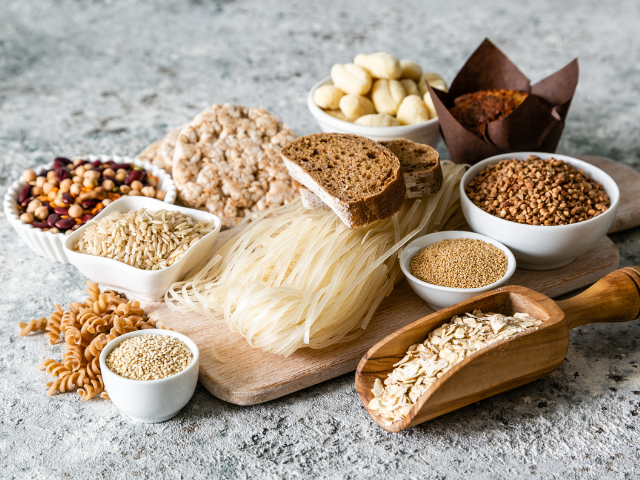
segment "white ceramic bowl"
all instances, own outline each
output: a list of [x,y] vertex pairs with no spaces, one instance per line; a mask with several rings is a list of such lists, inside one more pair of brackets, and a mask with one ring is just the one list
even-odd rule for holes
[[[158,200],[140,196],[133,197],[125,196],[110,204],[92,220],[66,237],[63,247],[65,253],[71,264],[92,281],[103,284],[112,289],[143,300],[152,301],[160,300],[173,283],[180,280],[195,266],[200,262],[207,259],[220,230],[221,222],[218,217],[210,213],[169,204]],[[145,208],[151,211],[166,210],[182,212],[197,221],[215,221],[215,229],[190,247],[182,257],[170,267],[158,270],[142,270],[113,259],[81,253],[74,250],[81,236],[89,225],[114,212],[128,212]]]
[[341,120],[331,116],[318,107],[313,100],[313,95],[316,89],[321,86],[327,84],[332,84],[331,78],[327,77],[313,86],[308,95],[307,101],[308,107],[311,113],[315,118],[322,132],[328,133],[333,132],[347,134],[353,134],[365,137],[375,141],[382,141],[402,138],[416,142],[429,145],[435,148],[441,138],[440,133],[439,122],[437,118],[415,125],[384,127],[363,126]]
[[[59,263],[69,263],[62,246],[66,237],[63,233],[56,234],[36,228],[22,222],[19,218],[20,213],[17,204],[17,198],[20,191],[27,182],[21,179],[14,182],[5,194],[4,201],[4,213],[9,222],[21,238],[33,252],[40,256]],[[162,169],[148,162],[128,157],[109,155],[89,155],[80,157],[89,161],[99,160],[104,161],[112,160],[118,163],[132,163],[144,169],[158,178],[158,188],[166,192],[164,202],[171,204],[176,200],[176,191],[174,183],[170,175]],[[49,170],[53,168],[53,161],[51,163],[35,167],[36,172],[43,170]]]
[[[429,234],[415,239],[404,248],[400,261],[401,268],[413,290],[436,311],[461,302],[484,292],[492,290],[505,284],[515,272],[516,266],[516,260],[510,250],[503,244],[487,236],[471,232],[459,231],[447,231]],[[466,238],[481,240],[493,245],[503,251],[507,257],[508,261],[507,271],[501,279],[484,287],[465,289],[446,287],[431,284],[418,279],[410,273],[410,262],[414,255],[427,246],[446,239],[459,239]]]
[[[111,400],[116,407],[130,418],[136,421],[147,423],[154,423],[166,421],[175,416],[190,400],[197,384],[199,371],[199,350],[195,343],[186,336],[177,332],[163,329],[146,329],[132,332],[118,337],[107,344],[101,353],[99,359],[104,385]],[[106,360],[110,353],[125,340],[139,335],[158,335],[171,336],[177,338],[187,345],[193,356],[193,360],[187,368],[174,375],[156,380],[134,380],[123,377],[110,370],[106,365]]]
[[[489,236],[503,243],[511,249],[517,260],[519,268],[534,270],[545,270],[559,268],[570,263],[578,256],[592,248],[607,232],[615,219],[620,199],[620,193],[616,182],[602,170],[588,163],[568,156],[549,153],[533,152],[519,152],[503,154],[486,159],[471,167],[462,178],[460,185],[461,206],[467,222],[473,231]],[[466,196],[465,189],[472,179],[488,166],[504,159],[526,159],[531,155],[535,155],[543,159],[552,158],[563,161],[583,171],[588,176],[602,184],[610,199],[610,208],[599,216],[586,221],[570,225],[552,226],[537,226],[513,222],[491,215],[478,207]]]

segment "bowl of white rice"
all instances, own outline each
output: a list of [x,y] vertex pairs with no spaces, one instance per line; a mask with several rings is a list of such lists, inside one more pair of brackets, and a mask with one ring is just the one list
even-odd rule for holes
[[199,263],[208,259],[221,227],[221,222],[218,217],[210,213],[169,204],[150,198],[137,196],[121,198],[110,204],[91,221],[67,237],[63,245],[64,252],[71,263],[90,279],[129,296],[149,301],[160,301],[172,284],[182,279]]

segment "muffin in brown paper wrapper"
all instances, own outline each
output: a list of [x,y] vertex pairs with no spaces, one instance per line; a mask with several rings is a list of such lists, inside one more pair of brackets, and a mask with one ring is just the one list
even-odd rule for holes
[[[490,40],[485,39],[478,49],[473,53],[452,83],[449,92],[429,88],[438,116],[442,132],[453,162],[474,164],[488,157],[508,152],[527,151],[555,152],[562,134],[566,117],[578,82],[579,70],[577,58],[563,68],[532,86],[529,80]],[[512,112],[501,119],[488,123],[484,139],[477,136],[462,126],[449,110],[454,104],[455,99],[464,94],[493,89],[517,90],[530,93],[526,99]]]

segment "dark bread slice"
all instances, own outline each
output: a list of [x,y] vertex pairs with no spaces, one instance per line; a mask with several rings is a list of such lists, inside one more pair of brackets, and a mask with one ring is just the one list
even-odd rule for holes
[[392,152],[376,142],[360,136],[335,133],[323,133],[301,137],[281,148],[281,156],[292,178],[313,192],[340,217],[344,224],[350,227],[360,227],[390,217],[399,211],[404,200],[406,188],[398,159]]
[[[437,193],[441,188],[443,181],[443,175],[437,151],[428,145],[420,144],[404,139],[379,142],[393,152],[400,162],[406,187],[405,198],[416,198]],[[329,209],[317,195],[303,185],[294,180],[294,185],[299,191],[303,205],[307,208],[313,210]]]
[[314,193],[306,187],[293,179],[294,188],[295,187],[300,195],[301,200],[303,205],[308,209],[313,210],[329,210],[330,208]]
[[416,198],[437,193],[442,186],[443,180],[442,170],[440,164],[438,152],[430,146],[413,142],[405,139],[397,139],[393,140],[379,142],[384,146],[393,152],[399,159],[406,187],[406,198]]

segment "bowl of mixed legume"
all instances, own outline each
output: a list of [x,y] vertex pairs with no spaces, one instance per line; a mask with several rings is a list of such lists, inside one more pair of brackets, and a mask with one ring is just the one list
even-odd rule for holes
[[467,222],[473,231],[492,237],[509,247],[514,254],[520,268],[539,270],[558,268],[571,263],[576,257],[592,248],[607,232],[614,221],[619,203],[620,193],[616,182],[602,170],[584,161],[563,155],[533,152],[503,154],[489,158],[471,167],[462,178],[460,185],[461,206]]
[[194,393],[198,378],[199,368],[199,350],[195,343],[186,336],[175,331],[160,329],[145,329],[125,334],[109,342],[102,351],[99,358],[104,384],[111,400],[118,409],[134,420],[147,423],[153,423],[165,421],[176,415],[188,402]]
[[62,263],[68,263],[62,247],[65,237],[92,219],[113,201],[126,196],[140,196],[159,199],[167,203],[174,203],[176,196],[175,187],[171,178],[165,171],[147,162],[127,157],[100,155],[89,155],[72,160],[58,156],[52,163],[25,170],[20,179],[13,183],[4,197],[4,212],[11,225],[33,252],[40,256]]
[[404,248],[400,261],[401,268],[413,290],[436,311],[463,301],[482,293],[503,286],[515,272],[516,261],[513,255],[505,245],[487,236],[471,232],[459,231],[448,231],[429,234],[415,239]]
[[168,204],[155,199],[137,196],[122,198],[110,204],[92,220],[66,237],[63,248],[69,262],[81,271],[87,277],[112,289],[143,300],[152,301],[161,300],[172,284],[180,280],[196,265],[208,259],[220,230],[221,222],[217,216],[206,212]]

